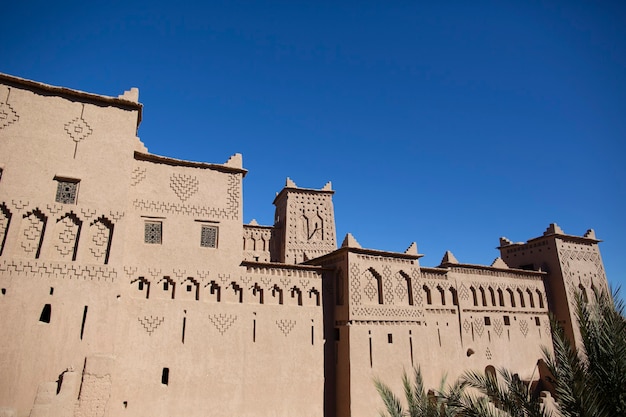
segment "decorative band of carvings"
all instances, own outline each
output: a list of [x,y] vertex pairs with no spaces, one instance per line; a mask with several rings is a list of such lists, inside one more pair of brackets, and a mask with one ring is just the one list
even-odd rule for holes
[[3,260],[0,264],[0,272],[12,275],[25,276],[33,275],[46,276],[52,278],[57,278],[80,279],[93,281],[114,282],[117,277],[117,273],[114,268],[101,265],[78,265],[69,263],[51,262],[44,262],[32,260]]
[[481,275],[486,276],[501,277],[521,279],[536,280],[538,281],[543,279],[543,276],[534,271],[532,273],[507,271],[498,270],[482,269],[467,268],[459,267],[452,267],[451,269],[453,272],[466,274],[471,275]]
[[349,320],[347,321],[336,321],[335,324],[337,326],[365,325],[422,325],[422,320]]
[[371,255],[357,254],[357,258],[363,260],[368,260],[377,262],[381,262],[396,263],[401,264],[414,265],[416,261],[415,259],[411,259],[391,258],[391,257]]
[[464,313],[491,313],[489,314],[496,313],[502,313],[512,315],[516,314],[523,315],[548,315],[549,313],[547,309],[539,310],[524,311],[520,310],[515,310],[493,309],[467,309],[463,308],[461,311]]
[[410,318],[423,317],[424,313],[422,309],[410,308],[393,308],[376,307],[364,306],[362,307],[355,307],[352,312],[353,315],[358,316],[363,316],[372,317],[376,316],[389,317],[396,317],[400,318],[403,317]]
[[210,218],[217,219],[237,219],[238,213],[224,208],[220,208],[205,206],[200,206],[160,201],[156,201],[139,199],[135,199],[132,204],[136,210],[148,212],[184,214],[189,216]]
[[247,266],[247,271],[248,273],[264,275],[284,276],[288,276],[306,278],[322,278],[322,272],[320,271],[296,270],[294,269],[278,268],[267,267],[259,266]]

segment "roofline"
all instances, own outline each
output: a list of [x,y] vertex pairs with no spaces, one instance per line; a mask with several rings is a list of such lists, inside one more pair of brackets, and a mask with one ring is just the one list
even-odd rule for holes
[[319,257],[308,260],[303,264],[311,264],[312,262],[322,260],[329,257],[336,255],[341,252],[345,252],[354,253],[377,256],[406,259],[414,260],[418,260],[425,255],[421,254],[408,254],[404,253],[383,251],[381,250],[369,249],[350,247],[341,247],[329,253]]
[[543,276],[547,275],[547,272],[543,271],[539,271],[529,270],[514,268],[502,268],[483,265],[470,264],[450,263],[446,263],[441,265],[440,264],[440,268],[449,268],[451,271],[455,268],[463,268],[479,270],[488,270],[500,272],[505,272],[521,274],[528,274],[532,275]]
[[310,188],[292,187],[285,186],[276,196],[272,204],[274,204],[275,205],[280,196],[285,192],[290,191],[288,190],[294,191],[315,192],[313,193],[328,194],[332,195],[336,192],[334,190],[330,190],[314,189]]
[[134,154],[134,158],[138,160],[169,165],[172,166],[180,166],[203,169],[208,169],[230,173],[242,173],[244,178],[248,171],[242,168],[232,167],[225,165],[209,163],[189,161],[183,160],[152,154],[135,151]]
[[261,262],[245,260],[241,262],[241,266],[250,267],[268,268],[272,268],[298,270],[304,270],[314,272],[329,271],[333,269],[320,266],[314,265],[296,264],[292,264],[273,262]]
[[126,99],[89,93],[64,87],[59,87],[6,74],[0,72],[0,81],[8,85],[16,87],[25,87],[43,95],[55,95],[88,102],[99,105],[113,105],[120,108],[138,111],[137,129],[142,121],[142,114],[143,104]]
[[588,238],[583,236],[579,236],[557,233],[549,233],[551,234],[543,235],[538,237],[532,238],[525,242],[514,242],[510,244],[506,245],[501,245],[495,248],[499,250],[501,249],[508,248],[516,246],[521,246],[544,239],[552,237],[571,240],[578,242],[589,243],[599,243],[604,241],[592,238]]
[[243,224],[244,228],[254,228],[269,229],[273,229],[274,227],[275,226],[263,225],[259,225]]

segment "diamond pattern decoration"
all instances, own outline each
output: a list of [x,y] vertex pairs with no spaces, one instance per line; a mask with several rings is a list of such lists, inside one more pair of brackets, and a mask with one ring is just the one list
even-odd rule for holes
[[377,290],[373,284],[372,280],[368,280],[368,282],[364,289],[364,294],[368,297],[370,301],[373,301],[375,296],[377,295]]
[[18,121],[19,117],[13,108],[7,103],[0,103],[0,130]]
[[71,121],[65,124],[64,128],[67,133],[74,142],[78,143],[82,141],[88,137],[92,134],[93,130],[89,125],[82,117],[83,116],[77,117]]

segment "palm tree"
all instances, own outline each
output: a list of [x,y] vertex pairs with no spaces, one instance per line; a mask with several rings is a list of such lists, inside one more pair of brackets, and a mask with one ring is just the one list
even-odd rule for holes
[[576,313],[582,341],[581,350],[576,349],[565,336],[562,328],[553,321],[554,358],[545,348],[544,353],[548,367],[554,378],[554,383],[559,409],[563,417],[608,416],[626,416],[626,321],[624,317],[624,305],[616,291],[612,297],[606,292],[594,292],[594,300],[589,303],[579,294],[576,298]]
[[458,382],[446,389],[445,386],[445,377],[441,382],[439,392],[430,391],[426,392],[420,367],[414,368],[413,382],[404,370],[402,380],[407,409],[405,410],[401,400],[393,393],[391,389],[378,378],[374,378],[374,383],[385,405],[386,410],[380,413],[381,417],[453,417],[457,415],[456,408],[447,403],[449,398],[455,400],[462,395],[462,387]]
[[461,383],[465,388],[470,387],[480,395],[465,393],[457,399],[449,399],[449,402],[457,408],[458,416],[471,417],[550,417],[550,411],[543,406],[539,393],[531,391],[531,386],[520,380],[518,376],[505,369],[499,369],[498,373],[500,377],[496,378],[496,374],[467,371],[460,379]]

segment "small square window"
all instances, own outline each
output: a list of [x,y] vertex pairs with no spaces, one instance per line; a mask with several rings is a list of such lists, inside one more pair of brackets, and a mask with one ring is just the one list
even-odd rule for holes
[[540,318],[539,317],[535,317],[535,322],[536,326],[540,326],[541,324]]
[[192,285],[188,285],[186,286],[187,292],[191,292],[192,290]]
[[486,316],[484,318],[484,324],[488,326],[489,325],[491,325],[490,317]]
[[144,283],[143,281],[139,281],[138,284],[138,288],[139,290],[143,290],[144,288]]
[[504,324],[507,326],[511,325],[510,324],[510,320],[509,316],[505,316],[503,317],[504,321]]
[[56,179],[58,183],[55,201],[59,203],[66,204],[76,204],[77,193],[79,181],[78,180],[60,179]]
[[144,238],[145,243],[154,244],[162,244],[162,223],[154,221],[145,221],[145,234]]
[[164,291],[168,291],[169,289],[169,284],[167,281],[163,283],[163,289]]
[[393,337],[391,333],[389,333],[388,336],[388,342],[389,344],[393,343]]
[[217,248],[218,228],[217,226],[202,225],[201,232],[201,240],[200,245],[202,247]]

